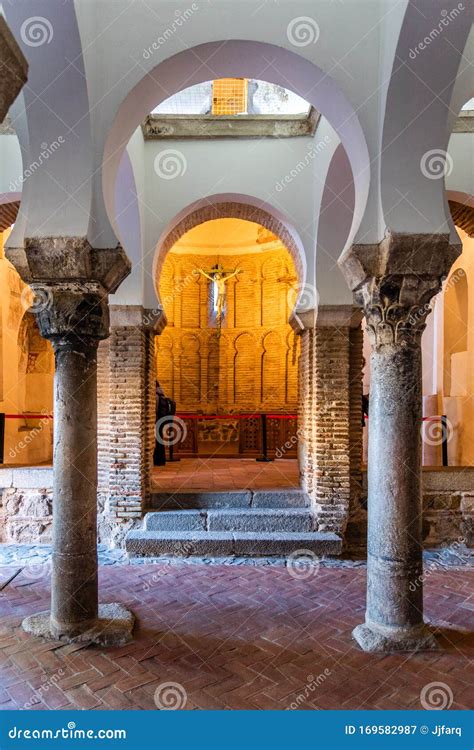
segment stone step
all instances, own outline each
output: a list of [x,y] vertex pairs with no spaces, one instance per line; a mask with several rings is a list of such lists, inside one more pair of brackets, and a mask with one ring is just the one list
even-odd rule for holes
[[150,512],[146,514],[144,524],[145,530],[169,531],[216,531],[297,532],[309,532],[314,531],[314,517],[310,510],[305,508],[267,508],[233,509],[170,510]]
[[342,540],[333,532],[273,532],[187,531],[161,531],[140,529],[129,532],[126,539],[126,549],[130,557],[155,557],[166,555],[187,557],[192,556],[204,557],[259,556],[285,556],[297,551],[303,551],[319,555],[339,555],[342,550]]
[[248,490],[215,492],[211,491],[160,492],[152,493],[150,500],[150,510],[205,509],[226,508],[308,508],[310,504],[308,496],[301,490],[290,490],[268,490],[252,491]]

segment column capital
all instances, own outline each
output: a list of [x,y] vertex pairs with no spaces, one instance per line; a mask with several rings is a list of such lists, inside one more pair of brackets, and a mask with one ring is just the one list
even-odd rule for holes
[[426,324],[426,320],[431,310],[431,300],[441,289],[442,277],[432,276],[421,277],[410,274],[368,279],[355,295],[363,305],[367,324],[366,328],[371,344],[376,347],[391,344],[406,345],[419,343]]
[[56,350],[72,345],[76,348],[95,347],[99,340],[106,338],[109,334],[109,315],[107,297],[103,292],[101,285],[96,282],[83,283],[73,282],[65,282],[48,286],[32,284],[32,289],[35,294],[35,299],[32,310],[35,314],[40,332],[43,337],[51,340]]
[[431,306],[431,300],[439,292],[442,282],[459,253],[459,246],[450,243],[448,234],[436,235],[402,234],[388,232],[379,245],[353,245],[340,260],[339,264],[354,295],[355,301],[363,306],[369,337],[373,346],[392,344],[406,345],[420,341]]
[[114,293],[120,284],[130,274],[131,264],[120,244],[115,248],[93,248],[85,237],[60,236],[56,237],[26,237],[22,248],[6,248],[6,255],[24,281],[29,284],[42,284],[47,287],[52,286],[56,283],[73,281],[79,283],[95,282],[101,286],[104,294]]

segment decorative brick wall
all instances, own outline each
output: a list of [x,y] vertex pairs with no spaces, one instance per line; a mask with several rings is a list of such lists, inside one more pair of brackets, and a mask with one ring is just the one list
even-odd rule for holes
[[[168,322],[166,329],[157,339],[157,367],[158,379],[166,394],[177,402],[178,411],[199,411],[205,413],[251,411],[273,411],[296,412],[297,405],[299,341],[288,323],[293,291],[297,278],[292,260],[287,250],[280,248],[261,252],[226,256],[169,253],[160,276],[160,295]],[[198,268],[211,269],[218,261],[228,269],[241,268],[243,273],[227,282],[225,314],[220,335],[210,320],[209,281],[198,273]]]
[[360,314],[350,307],[327,307],[320,308],[316,320],[309,318],[306,324],[300,325],[302,343],[301,348],[299,418],[300,437],[300,469],[302,485],[311,498],[319,530],[329,530],[344,533],[351,503],[359,497],[361,485],[362,428],[361,419],[362,371],[362,335],[360,329]]
[[98,429],[99,505],[103,541],[116,543],[142,514],[150,493],[150,477],[154,440],[155,408],[155,354],[154,345],[155,333],[148,317],[140,307],[111,307],[111,326],[110,337],[99,345]]

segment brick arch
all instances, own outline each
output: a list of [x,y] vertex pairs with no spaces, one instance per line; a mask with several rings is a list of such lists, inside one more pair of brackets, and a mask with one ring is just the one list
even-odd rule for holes
[[159,280],[166,255],[182,236],[195,227],[208,221],[225,218],[235,218],[256,223],[263,226],[278,237],[292,257],[300,286],[304,284],[306,276],[306,261],[303,245],[296,231],[279,211],[271,206],[248,196],[234,196],[226,195],[221,197],[217,196],[206,198],[193,204],[179,214],[168,226],[162,234],[157,245],[154,261],[153,274],[156,292],[159,298]]
[[0,197],[0,233],[15,223],[19,209],[20,205],[20,201],[11,201],[2,203]]
[[449,207],[454,224],[462,229],[467,233],[469,237],[474,237],[474,206],[464,204],[454,200],[449,200]]

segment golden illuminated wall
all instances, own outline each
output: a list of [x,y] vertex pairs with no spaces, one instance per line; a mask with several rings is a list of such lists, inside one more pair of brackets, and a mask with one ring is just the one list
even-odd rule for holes
[[[34,415],[50,414],[52,410],[53,393],[54,357],[50,343],[41,337],[33,315],[27,311],[31,296],[27,287],[21,280],[17,272],[4,256],[3,247],[8,231],[0,234],[0,411],[7,414]],[[52,420],[42,416],[37,418],[5,419],[4,464],[39,464],[52,461]]]
[[[294,296],[292,291],[297,279],[289,252],[280,245],[279,249],[235,255],[168,253],[160,278],[160,295],[168,320],[167,327],[157,339],[157,368],[158,378],[166,394],[177,400],[178,411],[189,412],[225,413],[256,410],[294,412],[297,405],[297,378],[299,342],[288,323]],[[218,262],[227,269],[241,268],[243,273],[227,282],[226,312],[220,334],[210,324],[209,282],[196,271],[200,268],[211,269]]]
[[461,229],[457,227],[463,246],[462,253],[452,266],[444,291],[444,310],[443,341],[440,347],[443,366],[443,384],[442,395],[443,412],[447,414],[450,426],[449,435],[450,439],[449,452],[455,459],[456,464],[474,466],[474,432],[472,428],[474,417],[474,297],[472,291],[474,287],[474,238],[469,236]]

